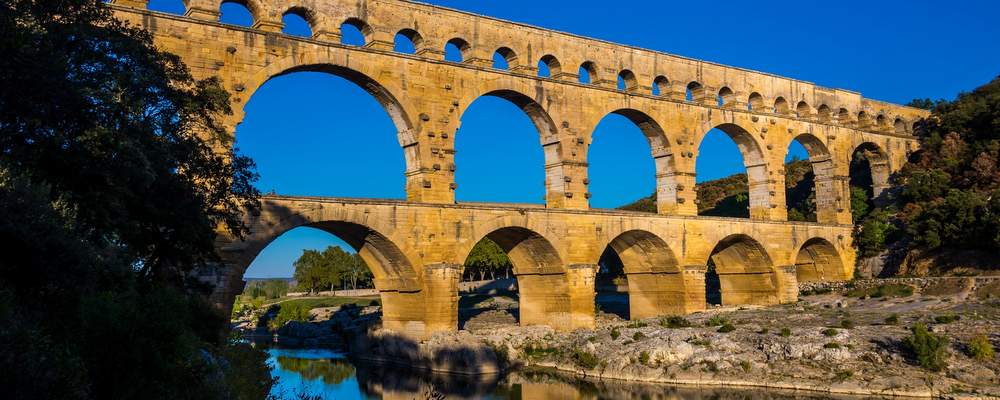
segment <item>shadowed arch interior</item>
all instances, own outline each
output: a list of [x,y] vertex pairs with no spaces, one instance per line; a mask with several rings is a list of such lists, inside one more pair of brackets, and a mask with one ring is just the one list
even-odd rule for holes
[[735,99],[735,92],[728,87],[724,86],[719,91],[717,94],[717,105],[720,107],[729,106]]
[[606,250],[600,262],[620,262],[627,279],[628,289],[629,319],[642,319],[660,315],[683,314],[688,310],[685,300],[685,288],[683,275],[674,253],[665,241],[650,232],[639,230],[630,230],[619,235],[608,244],[608,248],[612,250],[618,260],[605,260],[611,256]]
[[595,63],[591,61],[586,61],[579,66],[578,73],[578,79],[579,83],[588,84],[596,84],[598,81],[598,77],[597,75],[598,71],[597,67]]
[[773,109],[774,113],[779,114],[789,114],[790,110],[788,102],[782,97],[778,96],[775,100]]
[[632,71],[626,69],[621,71],[618,75],[617,82],[617,88],[622,91],[633,92],[637,90],[639,86],[636,76]]
[[[720,300],[722,305],[735,305],[748,304],[767,305],[779,303],[777,277],[774,271],[773,264],[767,252],[760,243],[747,235],[737,234],[726,237],[716,245],[709,259],[709,271],[707,281],[712,278],[713,273],[717,275]],[[707,294],[709,304],[715,301],[710,290]]]
[[754,92],[749,95],[748,100],[748,110],[759,112],[766,112],[762,95],[756,92]]
[[868,113],[864,111],[859,111],[857,115],[857,123],[860,128],[866,128],[870,126],[872,122],[870,117]]
[[471,45],[465,40],[461,38],[452,38],[446,42],[443,50],[445,54],[444,55],[445,61],[460,63],[467,62],[468,54],[471,50]]
[[373,28],[360,18],[351,17],[347,19],[340,25],[341,43],[347,45],[360,46],[364,46],[370,43],[373,32]]
[[[291,222],[284,225],[282,230],[276,232],[270,231],[261,236],[248,238],[246,250],[242,253],[240,276],[261,251],[275,239],[290,230],[299,227],[309,227],[319,229],[338,237],[353,248],[369,267],[374,277],[374,286],[379,292],[383,306],[382,322],[388,328],[403,331],[409,323],[423,320],[423,315],[415,312],[409,305],[424,303],[424,294],[421,290],[419,277],[411,261],[393,241],[381,233],[367,226],[347,221],[330,221],[310,222],[298,215],[290,219],[299,223]],[[229,283],[232,296],[242,291],[242,279],[232,279]],[[290,211],[280,206],[270,205],[266,211],[270,213],[286,213]]]
[[802,118],[806,118],[811,116],[811,108],[808,103],[804,101],[800,101],[796,107],[796,116]]
[[696,101],[700,101],[704,93],[703,86],[702,84],[696,81],[692,81],[687,84],[685,92],[685,100],[691,102]]
[[538,67],[538,75],[542,77],[557,78],[562,74],[561,65],[558,59],[552,55],[545,55],[539,60]]
[[850,113],[848,109],[844,108],[840,108],[837,114],[837,122],[842,125],[850,125],[852,122]]
[[799,283],[846,280],[847,276],[837,249],[828,241],[822,238],[813,238],[804,243],[797,254],[795,261],[797,279]]
[[508,70],[517,66],[517,56],[515,52],[508,47],[500,47],[494,52],[493,59],[493,68],[497,69]]
[[652,95],[657,96],[664,96],[670,94],[670,83],[667,77],[661,75],[654,78],[652,86]]
[[831,108],[825,104],[821,104],[817,109],[817,117],[819,121],[824,122],[829,122],[833,120],[833,114]]
[[566,270],[559,254],[550,241],[538,233],[526,228],[518,227],[505,227],[490,232],[484,236],[497,244],[509,257],[516,277],[519,296],[519,319],[521,325],[546,325],[558,330],[568,329],[571,324],[571,313]]
[[893,123],[894,132],[898,134],[906,134],[908,130],[906,122],[902,119],[900,118],[896,118]]
[[420,50],[423,43],[423,38],[415,29],[405,28],[396,33],[394,40],[394,51],[411,54],[415,54]]
[[857,146],[852,153],[850,171],[850,186],[865,190],[868,202],[874,202],[889,186],[890,169],[888,156],[880,146],[872,142],[864,142]]

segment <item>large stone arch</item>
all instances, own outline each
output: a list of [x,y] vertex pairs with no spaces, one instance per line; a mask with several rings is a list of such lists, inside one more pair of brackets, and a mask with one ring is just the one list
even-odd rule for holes
[[[566,183],[564,179],[566,172],[563,168],[562,144],[559,139],[558,128],[556,124],[546,108],[541,105],[540,100],[527,95],[522,91],[498,85],[481,92],[468,93],[464,96],[458,109],[458,119],[461,120],[470,105],[480,98],[485,97],[494,97],[504,99],[522,110],[529,118],[539,134],[539,141],[543,154],[544,160],[543,165],[545,176],[545,190],[546,204],[551,207],[559,207],[566,202],[562,194],[566,191]],[[456,169],[462,167],[456,165]]]
[[318,229],[340,238],[350,245],[369,266],[375,278],[376,289],[399,291],[418,291],[420,281],[418,272],[409,258],[394,240],[365,224],[341,220],[306,221],[299,218],[289,218],[287,222],[279,224],[265,234],[256,235],[247,239],[238,264],[244,272],[252,261],[274,240],[291,230],[304,227]]
[[500,98],[510,102],[522,110],[529,118],[535,126],[540,136],[543,137],[551,135],[556,135],[558,132],[556,125],[546,109],[542,106],[538,100],[527,95],[516,89],[504,88],[493,88],[484,92],[471,94],[464,97],[458,113],[460,119],[465,113],[468,107],[477,99],[488,96]]
[[339,237],[351,246],[367,264],[374,276],[375,288],[379,291],[383,306],[383,323],[387,328],[423,336],[429,328],[424,305],[427,301],[426,283],[418,260],[406,246],[405,239],[393,236],[392,228],[379,219],[367,219],[368,214],[311,207],[300,207],[294,202],[273,201],[265,200],[260,213],[251,223],[251,234],[244,239],[221,249],[229,269],[225,284],[216,289],[224,302],[231,307],[232,301],[242,289],[242,276],[251,263],[267,245],[288,231],[301,227],[315,228]]
[[666,242],[658,236],[646,230],[635,229],[623,232],[613,238],[606,244],[620,259],[627,278],[629,295],[629,315],[631,319],[641,319],[655,316],[686,313],[691,308],[686,301],[689,288],[685,281],[683,271],[674,252]]
[[780,160],[785,160],[792,141],[798,141],[805,149],[813,170],[816,210],[816,221],[820,223],[839,223],[838,218],[841,200],[837,197],[843,197],[842,183],[836,179],[836,170],[835,159],[831,154],[828,146],[824,141],[812,133],[807,132],[796,135],[791,135],[787,143],[784,143],[785,154]]
[[[520,226],[507,226],[491,230],[475,239],[475,243],[485,238],[490,239],[506,252],[512,264],[519,291],[519,318],[521,325],[546,325],[558,330],[570,330],[573,324],[571,297],[566,265],[553,243],[536,231]],[[461,253],[467,257],[468,251]]]
[[874,142],[870,141],[864,141],[853,147],[848,155],[848,162],[851,163],[855,155],[861,152],[867,160],[869,164],[869,171],[871,175],[872,196],[877,199],[885,190],[889,188],[889,179],[892,171],[888,154],[883,148]]
[[[749,214],[751,219],[770,219],[772,202],[771,197],[768,158],[763,146],[751,132],[751,131],[736,123],[726,122],[715,125],[709,125],[707,129],[703,129],[697,137],[695,151],[700,150],[700,145],[709,131],[713,129],[717,129],[725,133],[736,145],[742,157],[748,179],[749,201]],[[698,154],[694,153],[696,162]]]
[[796,276],[799,283],[846,280],[850,278],[850,271],[844,262],[837,248],[829,241],[819,236],[808,240],[799,247],[795,257]]
[[593,134],[599,124],[609,115],[614,114],[622,116],[632,122],[644,135],[650,148],[655,167],[656,195],[657,212],[661,214],[669,214],[677,212],[678,198],[678,188],[677,169],[670,140],[665,131],[656,120],[644,112],[631,108],[619,108],[604,114],[596,121],[587,125],[590,129],[588,147],[593,141]]
[[726,305],[742,305],[746,304],[761,305],[778,304],[781,300],[781,292],[782,288],[779,273],[767,251],[761,243],[748,235],[744,234],[732,234],[719,241],[714,248],[706,264],[713,263],[715,272],[718,276],[719,290],[721,294],[721,304]]
[[235,100],[244,104],[234,104],[234,112],[228,125],[234,134],[237,127],[244,117],[243,109],[253,95],[267,82],[274,78],[298,72],[318,72],[325,73],[345,79],[357,85],[373,96],[386,112],[397,130],[397,139],[402,150],[405,162],[405,171],[401,171],[406,177],[406,186],[407,198],[413,200],[419,199],[423,179],[419,173],[424,170],[422,163],[418,132],[419,127],[412,117],[413,106],[394,93],[403,91],[395,86],[395,81],[382,83],[370,77],[377,76],[378,70],[366,71],[362,68],[353,68],[361,63],[342,63],[340,59],[328,53],[314,57],[284,57],[250,75],[243,84],[237,84],[239,95]]

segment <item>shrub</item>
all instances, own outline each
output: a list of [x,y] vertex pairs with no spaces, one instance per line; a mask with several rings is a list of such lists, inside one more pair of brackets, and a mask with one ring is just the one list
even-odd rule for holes
[[716,315],[712,317],[706,322],[706,326],[721,326],[729,322],[728,321],[725,317],[724,317],[720,315]]
[[745,372],[749,373],[750,372],[752,368],[752,364],[750,361],[746,360],[742,360],[739,364],[740,366],[744,371]]
[[948,339],[943,336],[931,333],[924,324],[919,323],[911,328],[912,335],[904,339],[904,343],[918,362],[921,367],[933,371],[941,371],[946,365]]
[[610,335],[613,340],[617,340],[620,336],[621,335],[620,331],[618,327],[616,327],[611,330]]
[[704,371],[709,372],[715,373],[719,372],[718,364],[714,361],[702,361],[705,366]]
[[768,334],[769,332],[769,328],[765,327],[764,327],[757,333],[764,335]]
[[801,294],[803,296],[819,295],[831,293],[833,289],[826,287],[822,288],[818,288],[809,290],[802,291]]
[[888,325],[897,325],[899,322],[899,315],[895,313],[894,313],[889,316],[885,318],[884,322]]
[[838,371],[835,375],[835,380],[841,382],[853,377],[853,371],[849,370],[840,370],[842,371]]
[[293,303],[291,304],[283,305],[279,306],[280,308],[276,316],[268,322],[268,326],[272,331],[280,328],[290,321],[306,321],[309,317],[309,308]]
[[559,350],[551,347],[530,343],[524,347],[524,354],[531,358],[540,358],[559,354]]
[[644,365],[648,364],[650,360],[650,356],[648,352],[644,351],[640,353],[639,359],[640,363]]
[[683,317],[679,316],[670,316],[665,318],[660,321],[660,326],[672,329],[692,327],[692,323]]
[[791,336],[791,332],[790,328],[784,327],[786,328],[782,328],[780,332],[780,336],[785,337],[789,337]]
[[824,336],[831,337],[835,336],[839,333],[836,329],[832,328],[828,328],[826,329],[825,329],[821,332]]
[[845,329],[852,329],[855,327],[855,323],[852,320],[848,319],[843,319],[840,324],[841,327]]
[[712,343],[707,339],[701,338],[693,338],[695,339],[690,339],[689,343],[699,346],[708,346]]
[[638,331],[633,334],[632,339],[634,341],[638,341],[644,338],[645,338],[645,336],[642,332],[638,332]]
[[841,345],[839,343],[833,342],[828,342],[830,343],[826,343],[823,347],[826,349],[837,349],[841,348]]
[[599,363],[597,356],[593,354],[586,351],[580,350],[575,350],[573,356],[574,361],[581,367],[587,369],[594,369]]
[[912,295],[914,290],[912,286],[901,284],[884,284],[876,287],[864,288],[855,288],[850,290],[845,293],[846,296],[860,298],[864,297],[879,298],[908,297]]
[[634,321],[627,326],[630,328],[640,328],[647,327],[648,323],[644,321]]
[[979,334],[970,341],[967,345],[967,349],[969,356],[978,360],[991,360],[994,356],[994,349],[988,337],[983,334]]
[[960,320],[960,316],[952,313],[936,316],[934,318],[934,322],[940,324],[948,324]]
[[722,333],[726,333],[734,331],[736,329],[735,326],[728,322],[724,324],[716,331]]

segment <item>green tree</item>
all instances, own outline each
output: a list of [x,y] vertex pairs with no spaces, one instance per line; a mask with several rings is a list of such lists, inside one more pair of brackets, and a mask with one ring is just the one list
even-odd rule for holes
[[251,299],[262,297],[269,300],[272,299],[276,299],[286,295],[290,286],[287,281],[280,279],[268,279],[264,280],[254,281],[248,284],[247,288],[244,290],[244,294],[248,296]]
[[218,258],[213,248],[219,226],[237,236],[247,231],[241,223],[244,210],[258,206],[253,163],[232,148],[232,138],[218,122],[230,111],[228,95],[214,79],[195,81],[177,57],[157,50],[146,32],[117,21],[100,0],[31,1],[5,0],[0,3],[0,133],[0,238],[6,251],[0,262],[0,382],[8,399],[263,398],[272,382],[260,351],[228,344],[223,336],[229,314],[212,308],[203,297],[211,289],[194,278],[196,270],[208,270]]
[[373,275],[368,267],[359,254],[355,253],[351,255],[351,259],[347,266],[345,273],[346,278],[351,284],[351,289],[358,289],[359,286],[364,288],[373,287]]
[[298,284],[299,289],[312,292],[341,289],[346,288],[346,284],[350,283],[352,288],[357,288],[358,283],[370,282],[372,278],[370,270],[363,260],[355,253],[348,253],[338,246],[329,246],[321,252],[314,250],[304,250],[302,255],[294,262],[295,271],[294,276]]
[[480,281],[485,279],[488,273],[491,279],[495,279],[498,271],[508,272],[512,267],[510,260],[505,251],[493,241],[488,238],[484,238],[475,245],[466,259],[464,267],[471,274],[478,275]]
[[311,293],[329,289],[332,283],[332,267],[322,253],[318,251],[306,249],[300,257],[293,263],[295,270],[294,277],[300,290],[306,291]]

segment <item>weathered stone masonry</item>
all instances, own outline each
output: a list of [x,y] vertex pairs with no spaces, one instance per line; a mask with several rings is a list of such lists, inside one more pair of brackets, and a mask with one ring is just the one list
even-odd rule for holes
[[[516,269],[521,295],[521,323],[549,324],[559,329],[593,326],[595,268],[602,250],[610,245],[625,263],[633,318],[704,309],[704,272],[710,256],[719,271],[725,304],[794,302],[797,280],[841,280],[851,276],[855,255],[851,245],[848,172],[851,155],[860,147],[872,153],[876,193],[888,186],[888,175],[899,168],[917,144],[910,131],[924,111],[863,98],[856,92],[819,87],[811,83],[630,47],[424,4],[398,0],[246,0],[255,21],[251,29],[218,23],[219,0],[187,0],[185,17],[147,11],[143,0],[117,0],[113,6],[118,16],[151,31],[159,47],[179,55],[197,78],[218,76],[232,95],[234,114],[226,123],[233,132],[243,117],[243,105],[269,78],[296,71],[323,71],[357,82],[385,107],[396,126],[406,162],[407,201],[267,197],[260,215],[247,216],[254,229],[248,240],[219,243],[227,262],[219,275],[215,300],[223,307],[232,303],[245,269],[263,246],[288,229],[306,225],[328,230],[353,244],[373,270],[385,305],[385,324],[421,338],[435,331],[457,329],[457,283],[466,254],[479,239],[489,236],[508,251]],[[454,205],[455,137],[464,109],[480,96],[499,96],[519,106],[535,123],[545,155],[546,203],[545,207]],[[609,113],[621,114],[636,123],[647,137],[656,164],[658,216],[589,209],[587,153],[594,128]],[[750,183],[750,220],[697,217],[694,166],[702,136],[715,127],[727,132],[742,152]],[[790,142],[797,139],[806,147],[816,175],[817,223],[788,223],[784,194],[784,159]],[[281,34],[283,14],[297,13],[311,24],[312,39]],[[358,27],[365,34],[365,46],[340,45],[340,27],[345,23]],[[416,45],[415,55],[392,52],[395,34],[406,34]],[[444,61],[444,46],[449,42],[461,45],[463,63]],[[509,70],[491,68],[494,51],[507,58]],[[589,71],[590,83],[579,83],[576,71],[581,65]],[[537,77],[539,59],[548,65],[552,77]],[[616,87],[619,75],[627,82],[624,91]]]

